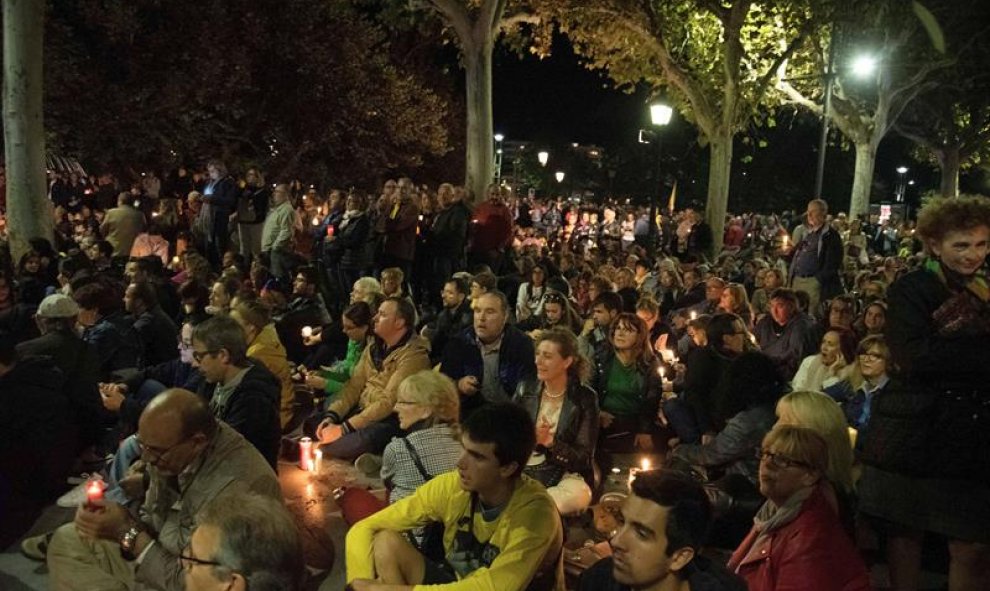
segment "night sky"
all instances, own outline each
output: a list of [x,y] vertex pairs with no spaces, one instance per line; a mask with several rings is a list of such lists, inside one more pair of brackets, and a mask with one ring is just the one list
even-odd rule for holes
[[[543,60],[530,56],[522,58],[504,49],[497,49],[494,61],[494,129],[510,140],[526,140],[551,149],[572,142],[598,144],[607,152],[636,150],[638,129],[648,126],[649,92],[642,88],[631,94],[616,90],[606,77],[583,67],[564,37],[557,36],[552,56]],[[794,195],[791,200],[803,199],[812,192],[817,149],[819,122],[805,113],[778,114],[778,127],[773,130],[754,130],[754,136],[768,140],[768,147],[761,149],[740,142],[746,134],[737,135],[730,200],[730,208],[764,209],[764,199],[779,191]],[[673,123],[665,131],[664,152],[678,161],[670,166],[678,178],[680,191],[690,192],[692,179],[698,192],[690,198],[704,201],[703,186],[707,169],[707,150],[699,146],[695,127],[675,112]],[[922,191],[938,187],[938,174],[934,168],[909,159],[910,143],[890,133],[880,147],[877,160],[876,175],[882,192],[892,192],[897,175],[894,169],[902,164],[912,168],[909,177],[916,179],[916,184],[908,193],[909,200],[917,200]],[[831,146],[828,152],[824,193],[834,208],[848,207],[848,194],[852,184],[854,153]],[[751,162],[743,163],[742,157],[752,156]]]

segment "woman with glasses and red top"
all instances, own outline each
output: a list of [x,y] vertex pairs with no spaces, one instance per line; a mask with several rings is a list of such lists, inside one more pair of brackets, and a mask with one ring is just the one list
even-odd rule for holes
[[852,541],[844,530],[838,514],[828,500],[825,493],[828,452],[826,441],[811,429],[780,424],[767,434],[756,454],[759,461],[759,490],[766,499],[753,521],[753,527],[734,552],[728,564],[728,568],[745,579],[750,591],[774,591],[780,589],[801,589],[805,591],[865,591],[871,589],[868,572]]

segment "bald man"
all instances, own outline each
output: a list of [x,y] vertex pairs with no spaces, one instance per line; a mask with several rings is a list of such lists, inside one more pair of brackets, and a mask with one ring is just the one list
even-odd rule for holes
[[234,492],[250,492],[282,500],[276,474],[256,449],[233,429],[215,419],[203,400],[188,390],[170,388],[157,396],[147,406],[140,417],[137,435],[147,476],[147,485],[141,506],[131,510],[113,502],[101,501],[98,507],[79,506],[73,523],[58,528],[50,542],[47,558],[54,589],[65,590],[121,589],[132,590],[153,588],[179,591],[183,589],[183,573],[178,558],[191,536],[196,513],[219,495]]

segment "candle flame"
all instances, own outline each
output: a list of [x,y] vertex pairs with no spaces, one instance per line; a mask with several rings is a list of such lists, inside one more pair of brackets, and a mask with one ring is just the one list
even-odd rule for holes
[[649,459],[643,458],[641,461],[641,470],[644,471],[649,471],[651,468],[651,463]]

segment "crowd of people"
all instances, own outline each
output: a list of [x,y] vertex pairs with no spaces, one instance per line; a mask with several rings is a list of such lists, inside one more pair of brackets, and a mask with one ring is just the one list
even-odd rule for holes
[[[61,496],[59,504],[79,507],[72,523],[22,543],[26,555],[47,561],[56,589],[206,589],[225,581],[243,589],[300,589],[304,576],[299,537],[281,500],[276,471],[309,436],[325,458],[347,461],[385,481],[386,498],[351,487],[338,500],[347,524],[346,578],[354,590],[448,583],[452,589],[563,589],[564,525],[590,511],[620,455],[653,454],[663,468],[638,473],[622,505],[607,557],[583,572],[579,589],[869,589],[869,564],[887,562],[891,589],[918,589],[925,534],[945,540],[950,590],[980,589],[990,577],[990,292],[985,273],[990,237],[990,201],[980,196],[935,201],[924,206],[916,221],[832,215],[825,200],[810,200],[804,213],[731,215],[715,229],[694,206],[651,218],[643,206],[515,196],[496,184],[476,200],[451,183],[432,189],[405,178],[384,181],[379,195],[269,181],[257,167],[235,176],[218,160],[202,169],[140,174],[124,191],[113,176],[52,175],[53,242],[38,237],[18,260],[0,260],[0,520],[65,492],[67,476],[99,473],[105,482],[101,501],[87,503],[87,482]],[[734,551],[726,565],[701,552],[711,545]],[[715,231],[724,233],[721,253],[711,253]]]

